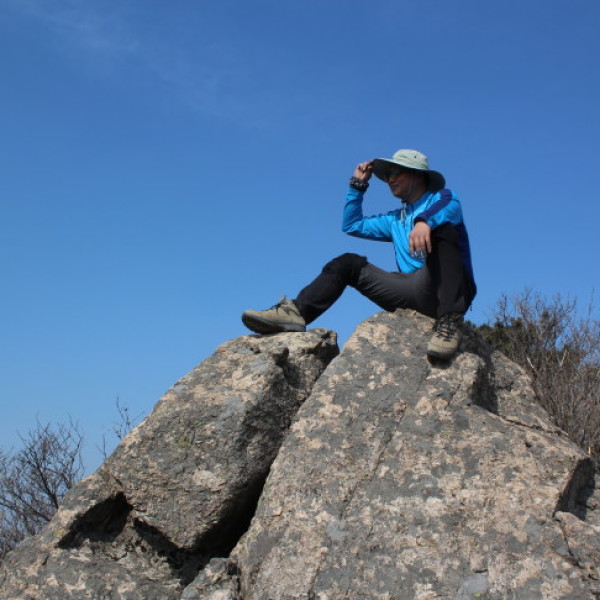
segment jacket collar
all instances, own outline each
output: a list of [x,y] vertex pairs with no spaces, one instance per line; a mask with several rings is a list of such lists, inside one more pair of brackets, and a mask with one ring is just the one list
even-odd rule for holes
[[430,191],[432,190],[428,190],[414,202],[412,204],[408,204],[403,202],[403,206],[407,208],[412,212],[416,210],[421,207],[424,207],[427,203],[429,199],[433,196],[435,192]]

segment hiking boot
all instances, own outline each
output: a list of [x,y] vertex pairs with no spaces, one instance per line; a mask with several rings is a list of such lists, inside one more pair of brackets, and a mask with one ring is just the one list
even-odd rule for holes
[[449,313],[439,318],[435,323],[433,328],[434,333],[428,345],[427,352],[428,356],[441,359],[448,359],[452,357],[458,349],[462,336],[462,332],[461,328],[463,321],[463,315],[460,313]]
[[242,322],[252,331],[262,334],[266,334],[282,332],[302,332],[306,331],[306,324],[297,307],[293,301],[287,300],[284,295],[279,303],[267,310],[260,311],[248,310],[242,314]]

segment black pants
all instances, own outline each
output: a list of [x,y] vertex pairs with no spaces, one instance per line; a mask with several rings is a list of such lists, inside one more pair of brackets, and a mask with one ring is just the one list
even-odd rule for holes
[[387,272],[369,263],[365,257],[350,253],[344,254],[327,263],[317,278],[302,290],[294,301],[306,322],[310,323],[328,309],[340,296],[348,284],[386,311],[393,311],[399,308],[413,309],[428,316],[436,318],[449,313],[464,313],[469,308],[475,293],[474,285],[463,266],[456,230],[449,223],[432,230],[432,252],[428,256],[424,267],[412,273]]

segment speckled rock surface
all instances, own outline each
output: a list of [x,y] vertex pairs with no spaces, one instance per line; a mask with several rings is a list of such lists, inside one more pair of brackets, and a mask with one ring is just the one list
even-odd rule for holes
[[230,559],[222,558],[216,558],[211,560],[190,585],[185,588],[180,600],[242,600],[240,593],[240,589],[239,574],[236,562]]
[[316,384],[308,401],[302,406],[273,465],[250,528],[232,553],[238,565],[243,600],[424,600],[445,599],[590,600],[598,597],[598,528],[574,515],[586,518],[586,494],[594,479],[589,458],[550,423],[543,410],[536,404],[526,376],[517,366],[468,335],[459,354],[448,364],[431,364],[424,358],[432,320],[408,311],[380,313],[361,324]]
[[[7,556],[0,570],[0,598],[7,600],[81,600],[85,599],[162,600],[181,598],[184,589],[212,557],[226,556],[247,527],[266,476],[294,414],[306,398],[323,369],[338,352],[334,333],[318,329],[300,334],[283,334],[276,336],[245,336],[223,344],[213,355],[175,384],[158,403],[150,416],[131,433],[101,468],[71,490],[52,522],[41,535],[27,540]],[[218,562],[204,572],[204,581],[185,591],[191,599],[209,584],[218,585],[219,577],[210,577]],[[214,600],[227,598],[227,585],[213,593]]]
[[48,529],[10,553],[0,570],[0,598],[4,600],[472,600],[590,600],[600,597],[600,498],[590,460],[553,425],[537,403],[523,370],[468,333],[457,356],[448,363],[429,363],[425,356],[432,320],[407,310],[394,314],[379,313],[359,326],[339,356],[322,372],[337,351],[334,334],[323,330],[263,337],[245,336],[224,344],[214,355],[180,381],[160,400],[152,414],[133,432],[97,472],[73,488]]

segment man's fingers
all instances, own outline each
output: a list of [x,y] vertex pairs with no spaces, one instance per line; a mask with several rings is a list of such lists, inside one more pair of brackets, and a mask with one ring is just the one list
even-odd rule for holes
[[420,257],[424,257],[432,252],[431,231],[430,227],[426,223],[419,221],[415,225],[409,236],[409,249],[412,256],[416,255]]
[[355,169],[354,176],[359,179],[363,181],[368,181],[371,175],[372,171],[372,161],[367,161],[358,164]]
[[431,252],[431,245],[430,240],[427,236],[423,236],[419,241],[418,244],[418,248],[419,252],[423,254],[427,254]]
[[409,249],[412,255],[416,255],[421,256],[426,255],[431,253],[431,240],[429,236],[424,236],[411,235],[409,239]]

